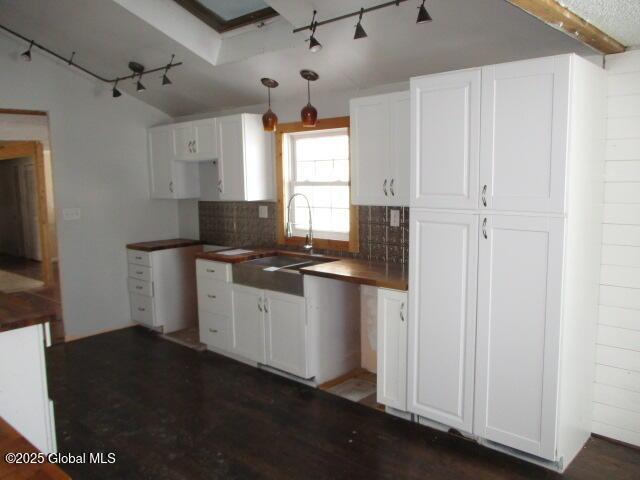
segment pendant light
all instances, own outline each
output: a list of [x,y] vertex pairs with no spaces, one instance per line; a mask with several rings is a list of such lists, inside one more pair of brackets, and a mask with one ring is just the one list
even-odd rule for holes
[[354,39],[366,38],[367,34],[361,24],[361,22],[364,12],[364,8],[361,8],[358,22],[356,26],[354,37]]
[[305,70],[300,71],[300,75],[307,81],[308,91],[308,102],[306,106],[301,110],[301,114],[302,126],[306,128],[311,128],[317,126],[317,118],[318,114],[316,108],[311,105],[310,100],[310,82],[318,80],[319,76],[317,73],[311,70]]
[[32,58],[32,54],[31,51],[34,44],[34,41],[31,41],[27,50],[22,53],[21,53],[20,57],[25,61],[27,62],[31,62]]
[[279,84],[276,80],[268,78],[262,78],[261,83],[268,88],[268,110],[263,114],[262,119],[263,127],[264,131],[268,132],[272,132],[276,130],[278,119],[277,115],[271,110],[271,102],[270,93],[272,88],[276,88]]
[[419,8],[419,11],[418,16],[416,22],[417,24],[426,23],[432,21],[432,18],[426,9],[424,5],[426,0],[422,0],[422,2]]

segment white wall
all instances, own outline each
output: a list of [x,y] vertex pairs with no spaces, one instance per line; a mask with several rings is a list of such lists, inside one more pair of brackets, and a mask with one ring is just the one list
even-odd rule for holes
[[[111,98],[110,90],[65,65],[56,62],[34,50],[33,62],[26,63],[17,59],[25,44],[0,35],[0,108],[43,110],[49,113],[55,199],[57,210],[57,223],[64,320],[67,337],[79,337],[129,325],[125,243],[174,237],[178,234],[177,204],[173,201],[150,200],[147,161],[146,128],[169,119],[165,114],[125,94],[117,100]],[[82,213],[81,220],[62,221],[62,208],[79,207]]]
[[605,169],[605,195],[599,324],[598,328],[594,401],[593,432],[640,446],[640,51],[636,50],[606,57],[606,68],[609,72],[606,164]]
[[[349,115],[349,102],[351,98],[409,90],[409,81],[392,84],[387,84],[368,89],[357,90],[353,89],[339,92],[314,94],[312,85],[312,94],[311,103],[317,108],[319,118],[329,118]],[[278,117],[280,123],[284,123],[300,121],[300,112],[307,102],[307,97],[278,99],[278,88],[272,91],[272,109]],[[181,200],[179,204],[180,228],[180,236],[187,238],[199,238],[198,214],[197,209],[197,200]],[[180,117],[175,118],[171,121],[185,121],[241,113],[264,113],[267,108],[267,104],[257,104],[234,109]]]

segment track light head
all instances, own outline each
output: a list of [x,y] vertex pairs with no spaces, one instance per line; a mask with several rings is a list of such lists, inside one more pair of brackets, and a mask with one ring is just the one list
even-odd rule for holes
[[309,50],[314,53],[316,53],[322,50],[322,44],[316,39],[314,34],[313,33],[309,39]]
[[355,29],[354,39],[366,38],[367,34],[363,27],[362,28],[361,22],[364,12],[364,8],[361,8],[361,9],[358,22]]
[[418,7],[419,11],[418,16],[416,22],[417,24],[426,23],[432,21],[432,18],[426,9],[424,5],[426,0],[422,0],[420,7]]
[[146,90],[146,87],[142,84],[140,79],[139,79],[136,84],[136,91],[139,92]]
[[118,80],[116,80],[113,87],[112,92],[112,96],[113,98],[117,98],[121,96],[122,94],[117,88]]
[[165,72],[162,77],[162,85],[164,86],[173,84],[172,83],[172,82],[169,78]]
[[31,52],[34,42],[35,41],[31,41],[28,49],[22,53],[21,53],[20,57],[25,61],[27,62],[31,62],[32,58],[32,56]]

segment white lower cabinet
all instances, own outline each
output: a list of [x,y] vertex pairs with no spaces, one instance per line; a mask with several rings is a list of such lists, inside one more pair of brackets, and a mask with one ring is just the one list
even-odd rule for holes
[[267,358],[266,363],[271,366],[303,378],[309,378],[307,326],[304,297],[275,292],[266,291],[264,296],[263,307],[265,315],[266,349]]
[[380,288],[378,292],[378,311],[377,318],[378,324],[377,347],[377,402],[402,411],[406,411],[407,371],[407,292]]
[[263,290],[234,284],[232,288],[232,303],[233,307],[232,324],[231,351],[235,354],[258,363],[265,363],[265,340],[263,294]]
[[478,287],[478,305],[475,433],[485,438],[542,458],[554,460],[556,453],[556,420],[558,412],[559,350],[561,307],[563,240],[564,219],[557,218],[493,215],[482,218],[483,227],[480,239],[480,253]]
[[478,216],[471,214],[441,213],[412,209],[411,213],[410,244],[411,253],[409,290],[410,294],[409,311],[410,315],[408,353],[408,392],[407,407],[408,411],[465,432],[471,432],[473,424],[473,399],[475,350],[477,261],[478,257]]

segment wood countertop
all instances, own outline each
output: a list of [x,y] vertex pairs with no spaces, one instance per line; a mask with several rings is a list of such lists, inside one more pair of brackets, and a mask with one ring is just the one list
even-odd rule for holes
[[329,278],[355,283],[404,291],[408,290],[408,269],[406,266],[371,262],[353,259],[344,259],[325,263],[307,267],[300,268],[301,273]]
[[[223,255],[219,254],[225,250],[201,252],[196,254],[196,258],[213,261],[229,263],[239,263],[259,258],[276,255],[278,254],[278,250],[256,249],[251,249],[247,248],[241,250],[250,250],[250,252],[237,255]],[[234,248],[230,248],[226,250],[237,250]]]
[[22,293],[8,294],[0,293],[0,332],[3,332],[48,322],[55,320],[56,308],[55,303],[41,297],[23,292]]
[[181,239],[172,239],[137,243],[127,244],[125,248],[129,249],[150,252],[169,249],[193,246],[203,244],[203,241],[188,239]]
[[4,420],[0,417],[0,479],[31,479],[54,480],[69,480],[72,478],[64,472],[56,465],[47,462],[40,464],[9,464],[4,460],[6,453],[40,453],[36,448],[14,429]]

